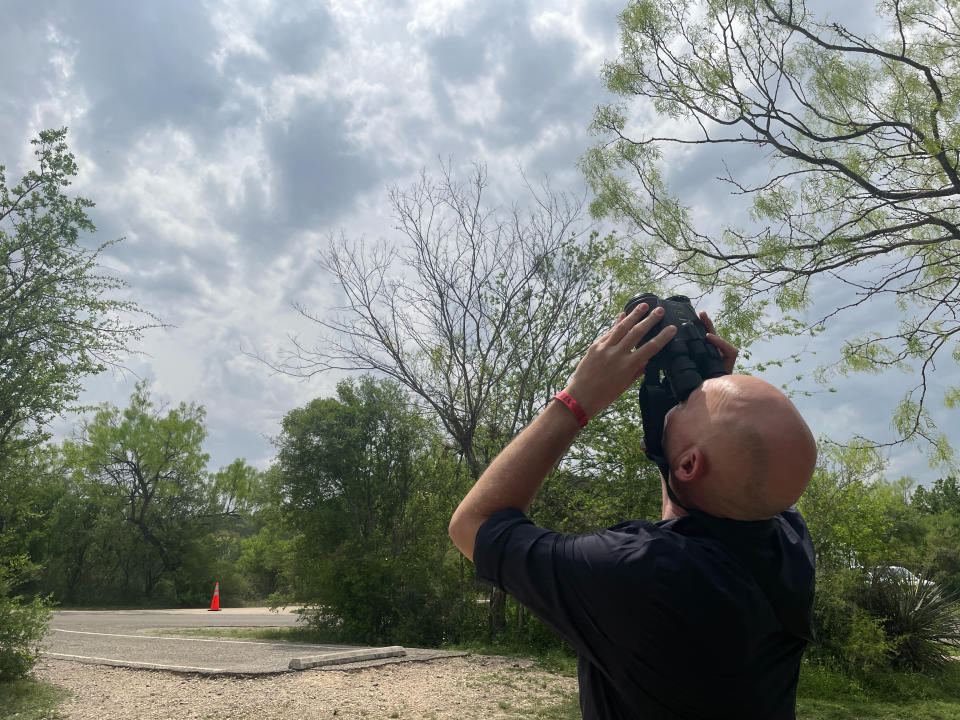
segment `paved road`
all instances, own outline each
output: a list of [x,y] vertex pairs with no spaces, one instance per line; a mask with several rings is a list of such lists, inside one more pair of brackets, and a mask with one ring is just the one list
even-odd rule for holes
[[94,663],[214,674],[225,673],[270,673],[287,671],[291,659],[343,650],[346,646],[316,645],[209,638],[192,638],[173,635],[157,636],[157,631],[183,628],[282,627],[295,625],[298,616],[290,612],[271,613],[265,608],[241,608],[211,612],[203,610],[73,611],[55,611],[44,645],[44,652],[51,657]]
[[[43,643],[44,653],[50,657],[88,663],[206,674],[259,674],[287,672],[293,659],[314,658],[348,650],[357,650],[357,646],[299,644],[263,641],[188,637],[170,634],[164,635],[163,631],[183,628],[286,627],[295,625],[299,616],[291,612],[272,613],[266,608],[232,608],[214,612],[201,610],[62,611],[54,612],[49,632]],[[461,655],[465,653],[407,648],[404,658],[376,658],[375,649],[371,648],[370,659],[355,658],[329,667],[334,668],[370,666],[399,661],[424,660]]]

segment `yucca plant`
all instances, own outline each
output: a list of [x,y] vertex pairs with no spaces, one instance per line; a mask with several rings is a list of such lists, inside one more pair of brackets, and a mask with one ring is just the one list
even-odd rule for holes
[[871,573],[865,592],[863,604],[870,614],[879,619],[890,644],[893,664],[898,667],[924,672],[942,667],[951,660],[949,647],[960,645],[960,605],[956,594],[946,592],[937,584],[906,573],[894,573],[885,568]]

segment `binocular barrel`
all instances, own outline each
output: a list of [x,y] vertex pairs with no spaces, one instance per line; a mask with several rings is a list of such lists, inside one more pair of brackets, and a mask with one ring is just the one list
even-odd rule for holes
[[664,308],[664,316],[641,340],[638,347],[649,340],[669,325],[675,325],[678,331],[674,338],[649,361],[648,372],[662,370],[677,401],[682,401],[706,379],[727,374],[717,349],[706,339],[706,329],[687,296],[678,295],[663,299],[652,293],[644,293],[631,298],[623,308],[627,314],[642,303],[646,303],[650,312],[656,307]]

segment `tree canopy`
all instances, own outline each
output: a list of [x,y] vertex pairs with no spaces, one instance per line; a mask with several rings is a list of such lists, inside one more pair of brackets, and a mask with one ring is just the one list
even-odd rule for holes
[[121,409],[109,404],[102,405],[90,420],[83,423],[76,441],[65,443],[64,449],[68,462],[87,497],[91,497],[115,521],[119,520],[127,536],[124,543],[143,546],[138,561],[147,596],[164,575],[177,571],[187,559],[187,546],[204,529],[203,520],[216,512],[216,499],[207,482],[206,466],[209,458],[201,446],[207,434],[202,406],[182,404],[165,412],[154,408],[146,383],[137,383],[127,408]]
[[277,445],[281,503],[286,521],[297,533],[292,555],[298,568],[294,582],[295,598],[316,610],[311,619],[315,625],[330,626],[369,642],[389,641],[402,635],[420,642],[440,642],[451,632],[449,607],[460,583],[445,560],[456,554],[444,532],[455,496],[464,491],[451,453],[440,442],[435,426],[418,415],[399,383],[364,375],[356,382],[347,379],[338,384],[336,398],[319,398],[287,414]]
[[[924,437],[933,443],[935,460],[947,460],[951,452],[925,410],[928,381],[944,352],[960,360],[960,290],[960,53],[960,4],[955,0],[880,1],[875,8],[886,26],[874,36],[814,16],[802,0],[641,0],[630,3],[620,16],[621,48],[619,59],[604,66],[604,82],[624,102],[597,108],[593,128],[604,138],[581,162],[596,194],[591,211],[629,223],[638,233],[634,251],[642,261],[676,283],[691,283],[705,290],[723,290],[728,308],[772,298],[785,314],[808,309],[823,280],[841,301],[805,322],[807,328],[820,328],[840,314],[886,299],[898,318],[887,327],[871,327],[846,342],[835,369],[879,372],[891,368],[911,369],[916,379],[894,416],[894,425],[902,439]],[[719,227],[699,218],[667,181],[671,161],[704,145],[730,153],[742,147],[770,160],[770,174],[763,178],[730,170],[718,180],[735,196],[750,202],[742,223]],[[645,124],[646,134],[631,121],[650,108],[669,122]],[[945,399],[952,407],[960,397],[960,385],[947,390]]]
[[145,313],[133,303],[116,298],[115,292],[125,286],[123,281],[102,272],[98,265],[100,254],[117,240],[105,242],[91,249],[83,245],[83,235],[96,231],[87,214],[94,202],[82,197],[69,197],[64,193],[78,169],[66,143],[67,129],[44,131],[32,142],[37,165],[13,187],[7,186],[4,168],[0,166],[0,366],[0,454],[15,442],[33,444],[44,439],[43,426],[78,397],[83,379],[121,362],[146,325],[131,322]]
[[913,504],[923,512],[927,514],[951,513],[960,521],[960,482],[957,477],[951,476],[946,478],[938,478],[929,489],[922,486],[916,488],[912,498]]

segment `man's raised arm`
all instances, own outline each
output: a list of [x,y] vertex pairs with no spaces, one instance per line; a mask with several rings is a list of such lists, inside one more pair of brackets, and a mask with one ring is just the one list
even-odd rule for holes
[[[560,403],[553,402],[495,458],[457,508],[449,525],[450,538],[463,554],[472,561],[476,536],[480,527],[494,512],[516,507],[526,512],[546,476],[572,442],[581,426],[574,411]],[[677,330],[675,326],[669,326],[638,348],[634,347],[662,317],[663,309],[657,308],[647,317],[648,306],[643,302],[627,316],[621,313],[615,326],[591,346],[579,364],[564,392],[578,404],[586,418],[592,418],[614,401],[642,375],[648,361],[673,338]]]

